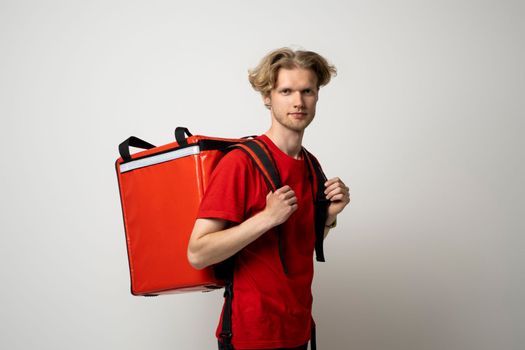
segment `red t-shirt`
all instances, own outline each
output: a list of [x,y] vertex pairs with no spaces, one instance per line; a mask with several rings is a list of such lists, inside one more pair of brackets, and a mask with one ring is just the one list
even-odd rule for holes
[[[233,285],[234,289],[232,305],[232,344],[237,349],[296,347],[308,342],[311,333],[311,316],[312,298],[311,287],[313,276],[313,255],[315,242],[314,209],[308,167],[304,159],[298,160],[286,155],[267,137],[263,135],[258,138],[268,145],[279,170],[283,185],[289,185],[294,191],[298,200],[298,208],[281,227],[288,273],[285,275],[279,258],[277,234],[275,229],[270,230],[240,251],[236,256]],[[252,160],[241,150],[233,150],[222,158],[213,174],[200,207],[198,218],[220,218],[239,224],[264,209],[266,205],[266,196],[269,190],[262,176],[253,164]],[[222,316],[217,331],[217,337],[221,329]]]

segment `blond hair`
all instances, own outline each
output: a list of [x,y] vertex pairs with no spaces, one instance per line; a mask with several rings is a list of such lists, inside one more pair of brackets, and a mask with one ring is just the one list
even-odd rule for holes
[[265,97],[269,96],[271,90],[275,87],[279,69],[282,68],[289,69],[298,68],[309,69],[313,71],[317,77],[317,88],[324,86],[330,82],[332,76],[336,76],[337,71],[334,65],[329,64],[325,58],[315,52],[309,51],[295,50],[285,47],[273,51],[266,55],[261,61],[258,66],[253,69],[249,70],[249,80],[253,88]]

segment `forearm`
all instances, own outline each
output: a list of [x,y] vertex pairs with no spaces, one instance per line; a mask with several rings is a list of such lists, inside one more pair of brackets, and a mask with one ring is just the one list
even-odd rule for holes
[[[188,258],[194,267],[200,269],[220,262],[230,257],[255,240],[272,228],[270,222],[264,212],[260,212],[247,220],[240,224],[229,228],[206,234],[198,238],[192,239],[190,241],[188,252]],[[194,230],[199,230],[199,220],[197,220]]]

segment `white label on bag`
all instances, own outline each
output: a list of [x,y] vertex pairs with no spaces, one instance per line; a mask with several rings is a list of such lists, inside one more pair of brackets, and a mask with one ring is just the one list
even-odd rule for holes
[[200,153],[200,148],[197,144],[193,146],[187,147],[180,149],[147,157],[131,161],[120,165],[120,173],[123,173],[132,170],[161,163],[188,156],[198,154]]

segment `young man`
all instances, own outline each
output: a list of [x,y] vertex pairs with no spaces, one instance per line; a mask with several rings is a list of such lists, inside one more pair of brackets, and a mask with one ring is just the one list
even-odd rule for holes
[[[318,53],[282,48],[269,53],[249,75],[250,84],[262,95],[264,103],[271,113],[271,128],[257,139],[267,146],[275,162],[284,186],[273,192],[269,191],[264,179],[249,157],[242,150],[234,150],[225,155],[215,170],[201,205],[188,247],[188,257],[191,264],[198,269],[224,261],[234,255],[231,343],[235,349],[305,349],[310,338],[312,323],[311,311],[312,303],[311,285],[313,277],[313,256],[315,240],[313,196],[308,167],[302,147],[304,131],[314,118],[318,99],[319,88],[327,84],[337,71]],[[329,204],[324,235],[335,225],[337,216],[350,201],[349,188],[338,178],[332,178],[325,183],[325,194]],[[278,225],[283,242],[287,273],[283,269],[279,254],[277,229]],[[221,323],[216,336],[221,333]]]

